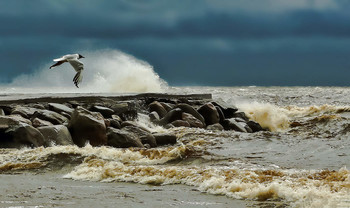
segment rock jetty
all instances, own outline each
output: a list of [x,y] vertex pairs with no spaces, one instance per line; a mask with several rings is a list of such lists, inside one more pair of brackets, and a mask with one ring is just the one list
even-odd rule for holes
[[176,136],[170,133],[158,132],[152,132],[137,123],[138,115],[143,114],[149,116],[150,122],[168,128],[182,127],[195,128],[202,128],[219,131],[235,131],[247,133],[251,133],[264,130],[259,124],[248,119],[246,115],[235,107],[223,102],[213,101],[211,94],[172,95],[166,94],[147,93],[127,96],[89,96],[67,97],[45,97],[16,100],[0,100],[0,148],[14,148],[62,145],[75,145],[82,147],[89,143],[93,146],[101,146],[106,145],[118,148],[127,148],[131,147],[144,148],[152,148],[162,145],[176,144],[177,140]]

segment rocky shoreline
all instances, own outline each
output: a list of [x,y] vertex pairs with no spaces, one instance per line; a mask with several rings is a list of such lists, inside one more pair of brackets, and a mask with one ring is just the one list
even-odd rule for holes
[[141,148],[153,148],[158,146],[175,144],[177,140],[176,136],[170,133],[152,132],[134,122],[140,114],[147,115],[154,124],[169,128],[179,127],[200,128],[205,128],[209,130],[226,131],[237,131],[247,133],[251,133],[264,130],[259,124],[248,119],[244,112],[240,112],[237,108],[226,103],[212,100],[212,96],[208,94],[174,95],[164,94],[145,93],[136,95],[118,96],[45,97],[16,100],[0,100],[0,148],[14,148],[62,145],[76,145],[80,147],[84,146],[88,143],[93,146],[102,146],[106,145],[118,148],[136,147]]

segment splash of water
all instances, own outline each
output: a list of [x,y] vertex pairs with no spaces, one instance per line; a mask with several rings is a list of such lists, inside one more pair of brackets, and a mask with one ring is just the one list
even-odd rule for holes
[[85,68],[83,75],[83,81],[81,84],[79,89],[76,89],[72,82],[75,72],[70,65],[71,64],[66,63],[50,70],[49,68],[49,64],[45,65],[42,69],[32,74],[26,75],[22,75],[14,79],[12,83],[7,87],[13,91],[11,92],[30,93],[38,93],[43,92],[62,93],[97,93],[101,92],[108,93],[128,93],[132,92],[136,93],[149,92],[161,92],[168,87],[167,86],[166,82],[160,78],[149,63],[138,59],[132,56],[117,50],[101,50],[99,51],[88,51],[82,52],[86,58],[81,60],[83,61]]

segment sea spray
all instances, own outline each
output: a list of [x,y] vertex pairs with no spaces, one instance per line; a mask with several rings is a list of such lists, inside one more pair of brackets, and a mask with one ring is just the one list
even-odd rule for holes
[[109,93],[127,93],[156,92],[163,92],[167,87],[166,82],[160,78],[149,63],[138,59],[132,56],[117,50],[101,50],[97,51],[89,51],[81,52],[86,58],[81,60],[84,64],[83,81],[79,89],[74,87],[72,80],[76,72],[72,68],[69,63],[65,63],[58,67],[49,70],[49,62],[43,68],[31,74],[21,75],[14,79],[10,85],[2,87],[11,89],[11,93],[19,92],[22,93],[39,93],[43,92],[62,93],[96,93],[100,92]]

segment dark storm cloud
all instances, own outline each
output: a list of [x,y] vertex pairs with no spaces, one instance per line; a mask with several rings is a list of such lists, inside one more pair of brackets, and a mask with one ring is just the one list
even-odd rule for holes
[[[289,85],[298,84],[329,84],[329,77],[325,72],[327,67],[333,67],[344,71],[347,66],[345,53],[350,53],[350,3],[334,0],[268,0],[234,1],[226,0],[216,1],[194,0],[181,2],[175,1],[150,1],[134,0],[106,1],[81,1],[18,0],[0,1],[0,61],[7,72],[2,72],[0,81],[9,80],[21,73],[29,73],[55,57],[64,53],[85,50],[92,50],[106,47],[119,49],[150,62],[164,79],[173,84],[184,83],[193,83],[219,85],[252,84],[265,85],[285,83]],[[316,71],[321,72],[318,80],[310,82],[311,75]],[[244,79],[233,81],[231,77],[251,75],[250,79]],[[343,84],[346,82],[340,80],[335,76],[332,83]],[[293,79],[283,76],[292,72]],[[297,78],[295,74],[302,75]]]

